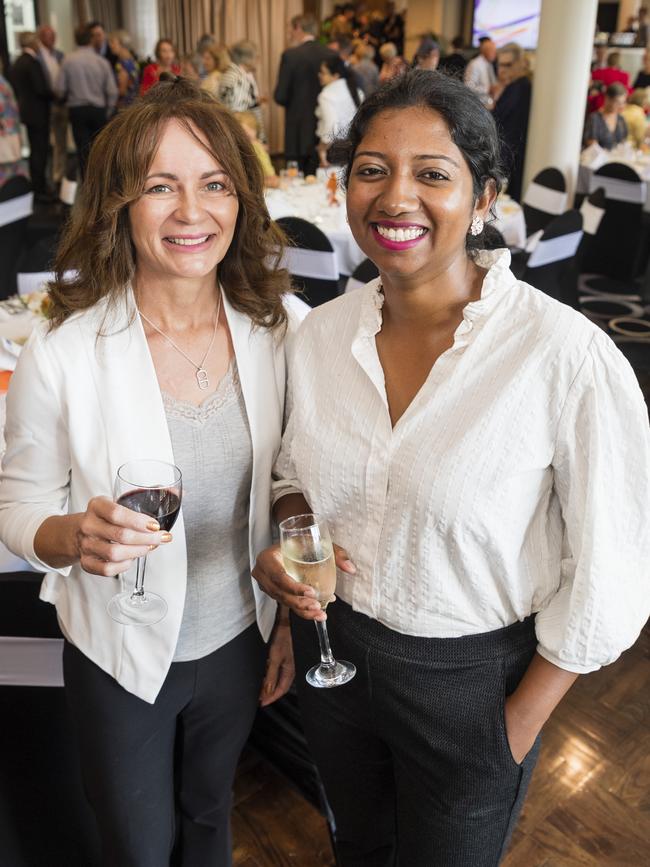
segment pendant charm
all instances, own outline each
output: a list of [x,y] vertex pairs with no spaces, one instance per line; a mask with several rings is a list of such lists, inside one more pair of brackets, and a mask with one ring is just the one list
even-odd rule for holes
[[207,371],[203,368],[199,368],[196,373],[196,377],[199,388],[203,390],[209,388],[209,382],[208,375]]

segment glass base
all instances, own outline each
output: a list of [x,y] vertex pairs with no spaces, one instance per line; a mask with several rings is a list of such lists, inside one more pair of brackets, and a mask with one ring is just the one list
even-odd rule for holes
[[321,688],[330,688],[345,684],[353,678],[356,674],[356,666],[352,663],[346,661],[340,660],[330,666],[322,663],[311,668],[306,675],[306,680],[311,686]]
[[131,590],[114,595],[106,607],[112,619],[121,624],[129,626],[146,626],[153,625],[161,621],[167,614],[168,606],[165,600],[157,594],[148,591],[141,597],[133,597]]

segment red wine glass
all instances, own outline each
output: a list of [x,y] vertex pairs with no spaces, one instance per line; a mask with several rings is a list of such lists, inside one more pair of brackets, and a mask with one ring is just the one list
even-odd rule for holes
[[[117,472],[114,490],[114,500],[121,505],[149,516],[157,521],[161,530],[171,531],[180,510],[182,497],[182,473],[175,465],[155,460],[133,460],[120,466]],[[166,601],[160,596],[150,591],[145,592],[144,584],[147,556],[137,559],[136,579],[134,590],[124,590],[112,597],[108,605],[108,611],[113,620],[124,625],[148,626],[159,622],[166,616],[168,608]]]

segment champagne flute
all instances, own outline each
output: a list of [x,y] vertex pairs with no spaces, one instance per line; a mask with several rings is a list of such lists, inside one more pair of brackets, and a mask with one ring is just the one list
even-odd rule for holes
[[[177,466],[156,460],[134,460],[120,466],[116,475],[114,497],[117,503],[133,510],[150,516],[156,520],[162,530],[169,531],[173,527],[180,510],[182,495],[182,475]],[[147,626],[160,622],[167,615],[168,607],[163,597],[149,591],[145,593],[144,584],[147,555],[137,559],[136,580],[134,590],[121,592],[112,597],[108,605],[108,611],[113,620],[121,624]]]
[[[280,523],[281,551],[286,572],[296,581],[313,587],[324,611],[336,589],[336,568],[332,543],[326,522],[314,514],[305,514],[290,518]],[[315,621],[320,646],[321,662],[310,669],[306,675],[307,682],[314,687],[328,688],[343,685],[356,675],[356,666],[349,662],[334,659],[330,646],[326,622]]]

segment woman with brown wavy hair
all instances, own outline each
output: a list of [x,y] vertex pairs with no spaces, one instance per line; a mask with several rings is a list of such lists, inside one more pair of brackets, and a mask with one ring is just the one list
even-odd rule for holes
[[[25,346],[8,395],[7,448],[0,488],[0,538],[45,575],[40,597],[54,604],[65,639],[64,669],[67,697],[76,726],[86,790],[98,822],[106,865],[154,867],[168,863],[174,839],[183,864],[230,865],[229,816],[232,778],[260,698],[265,705],[286,692],[293,675],[288,627],[272,600],[251,583],[250,564],[271,539],[270,504],[271,467],[280,443],[284,406],[286,343],[299,318],[286,272],[276,268],[282,236],[268,218],[263,196],[263,178],[250,143],[232,115],[194,85],[181,81],[159,84],[143,100],[116,116],[95,139],[81,196],[61,244],[51,287],[52,316]],[[115,503],[111,495],[116,469],[129,460],[144,458],[176,464],[183,472],[184,502],[172,536],[150,518]],[[121,625],[110,618],[106,606],[135,559],[150,552],[148,585],[168,601],[168,615],[148,628]]]

